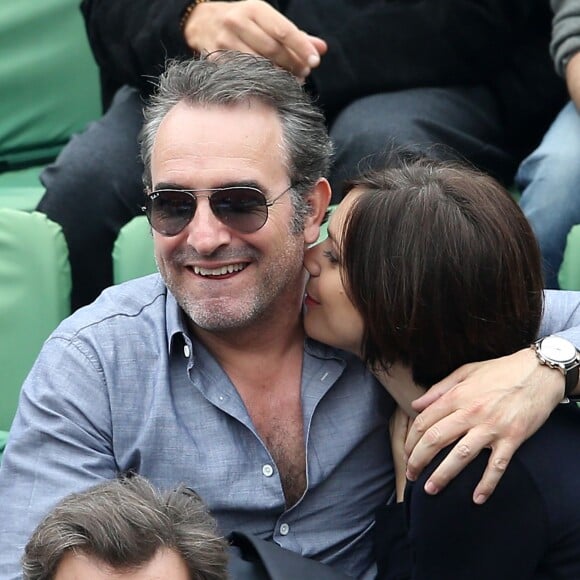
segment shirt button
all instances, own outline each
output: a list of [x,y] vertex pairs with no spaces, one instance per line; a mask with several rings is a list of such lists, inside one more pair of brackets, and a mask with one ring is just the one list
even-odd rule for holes
[[268,464],[265,464],[262,468],[262,472],[264,476],[269,477],[270,477],[273,475],[274,471],[272,466]]
[[190,349],[188,345],[185,345],[183,350],[185,358],[189,358],[190,354]]
[[288,524],[284,523],[280,525],[280,534],[284,536],[286,536],[289,532],[290,529]]

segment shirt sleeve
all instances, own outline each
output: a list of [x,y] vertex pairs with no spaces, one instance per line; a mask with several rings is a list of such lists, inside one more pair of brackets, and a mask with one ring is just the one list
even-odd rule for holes
[[574,0],[552,0],[551,4],[554,14],[552,25],[552,37],[550,47],[550,51],[553,58],[555,67],[557,71],[561,76],[565,76],[565,62],[572,55],[580,50],[580,4]]
[[23,386],[16,416],[13,423],[0,471],[0,502],[2,514],[0,518],[0,569],[3,580],[20,578],[20,560],[24,546],[35,527],[57,501],[70,493],[81,490],[117,475],[117,467],[113,456],[110,405],[103,373],[90,349],[81,343],[54,336],[46,342],[38,359]]
[[539,559],[544,552],[547,544],[546,518],[543,510],[544,503],[525,468],[514,458],[494,493],[486,503],[480,506],[473,503],[472,494],[489,458],[489,452],[482,453],[437,496],[429,496],[423,490],[426,479],[447,453],[440,454],[427,471],[408,491],[409,534],[413,560],[413,580],[448,580],[452,578],[469,578],[473,580],[495,580],[532,579],[537,568]]
[[551,290],[546,290],[544,311],[539,333],[540,338],[555,333],[567,339],[580,348],[580,292]]

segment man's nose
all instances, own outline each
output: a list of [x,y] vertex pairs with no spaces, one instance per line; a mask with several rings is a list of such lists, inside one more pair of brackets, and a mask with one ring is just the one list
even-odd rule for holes
[[231,230],[217,218],[211,209],[208,197],[200,196],[197,199],[197,206],[193,218],[186,228],[187,232],[187,242],[192,247],[201,255],[211,255],[220,247],[231,243]]

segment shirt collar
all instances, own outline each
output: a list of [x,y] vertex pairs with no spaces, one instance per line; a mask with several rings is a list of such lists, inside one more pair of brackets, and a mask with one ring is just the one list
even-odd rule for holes
[[305,341],[305,352],[310,355],[320,359],[335,360],[343,362],[352,357],[347,352],[325,344],[319,342],[311,338],[307,337]]
[[[168,351],[170,355],[173,349],[177,346],[181,348],[186,337],[189,337],[189,331],[185,322],[185,314],[170,291],[166,289],[167,294],[166,305],[166,329],[168,344]],[[307,337],[305,341],[305,350],[308,354],[320,359],[333,359],[343,362],[350,357],[345,352]]]
[[[170,355],[172,351],[177,345],[182,346],[185,339],[189,334],[185,320],[185,315],[176,300],[173,294],[166,288],[167,295],[166,304],[166,331],[168,347],[168,352]],[[182,340],[177,340],[179,336]]]

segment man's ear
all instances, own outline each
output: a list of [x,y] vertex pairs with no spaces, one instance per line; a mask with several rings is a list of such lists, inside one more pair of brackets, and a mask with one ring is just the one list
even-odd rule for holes
[[304,232],[305,244],[310,245],[317,241],[320,233],[320,227],[326,214],[331,198],[331,190],[330,185],[327,179],[321,177],[306,198],[310,211],[306,218]]

